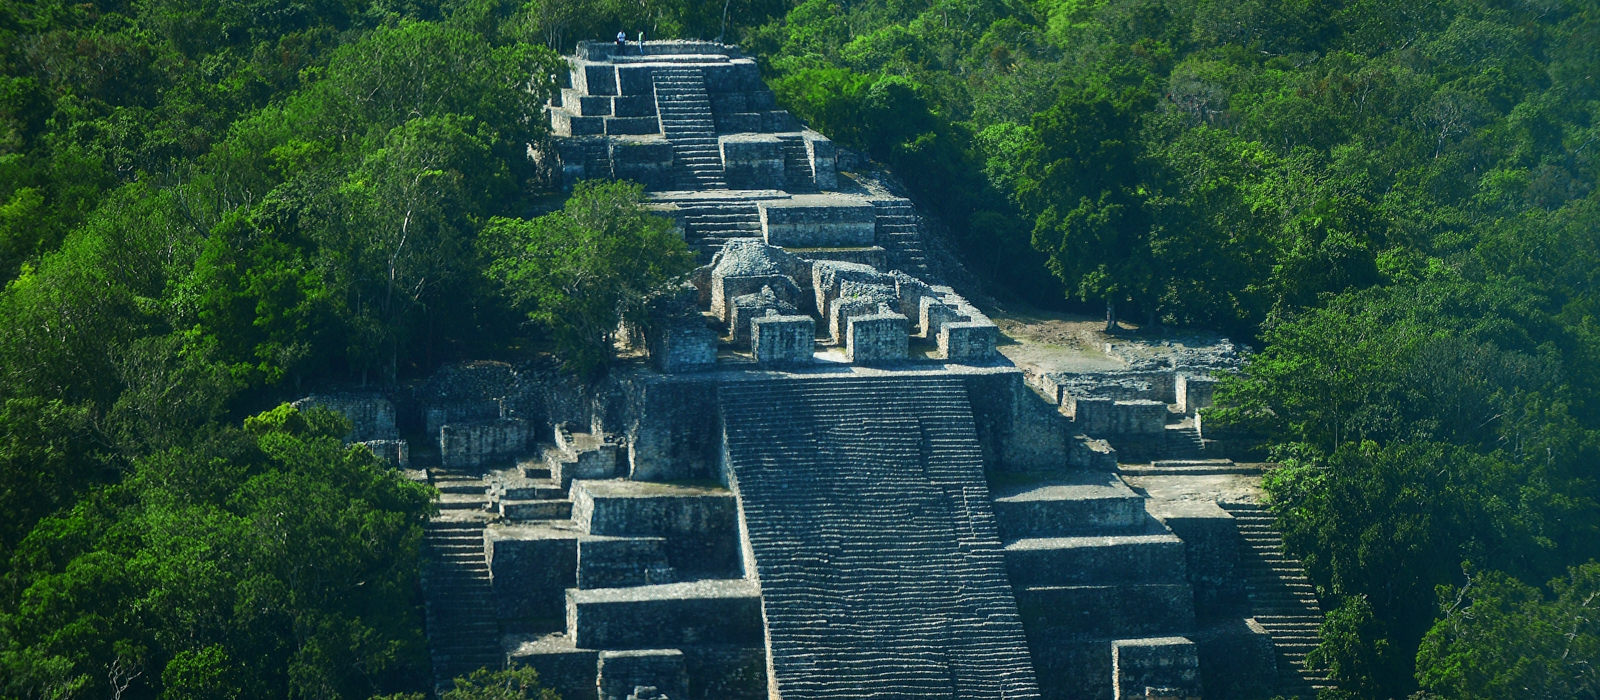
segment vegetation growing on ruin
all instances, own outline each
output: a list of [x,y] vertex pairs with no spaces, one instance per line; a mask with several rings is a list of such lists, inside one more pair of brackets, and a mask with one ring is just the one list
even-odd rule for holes
[[[1141,323],[1217,327],[1261,350],[1206,424],[1260,444],[1287,466],[1268,480],[1287,534],[1332,608],[1319,658],[1353,697],[1588,697],[1596,694],[1595,559],[1600,556],[1600,341],[1595,273],[1600,269],[1600,6],[1592,0],[1018,0],[637,2],[570,0],[333,3],[0,0],[0,514],[0,693],[8,697],[353,697],[424,689],[418,618],[409,586],[424,495],[338,443],[323,419],[269,409],[312,382],[390,383],[460,357],[496,357],[560,339],[561,280],[490,263],[496,245],[580,234],[581,211],[529,223],[550,164],[524,157],[546,134],[539,109],[560,70],[555,52],[584,37],[728,37],[756,55],[784,104],[814,127],[886,164],[948,228],[959,255],[1000,299],[1115,313]],[[649,261],[664,280],[681,270],[664,255],[601,268],[618,277]]]

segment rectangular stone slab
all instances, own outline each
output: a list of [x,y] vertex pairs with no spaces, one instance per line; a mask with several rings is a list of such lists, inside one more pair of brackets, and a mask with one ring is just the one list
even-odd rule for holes
[[806,247],[868,246],[875,242],[876,211],[866,201],[851,197],[827,195],[797,195],[789,199],[763,202],[758,206],[765,239],[768,245]]
[[1179,583],[1185,580],[1183,542],[1170,533],[1146,535],[1024,539],[1005,545],[1005,558],[1012,586],[1047,586],[1101,583],[1135,582],[1140,583]]
[[738,580],[706,580],[684,583],[589,590],[569,589],[566,593],[568,629],[576,646],[613,649],[637,649],[715,644],[738,645],[760,644],[763,637],[760,591],[754,582]]

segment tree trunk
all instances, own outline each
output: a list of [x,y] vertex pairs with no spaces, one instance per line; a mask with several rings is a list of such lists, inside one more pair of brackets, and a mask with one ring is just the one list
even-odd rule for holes
[[1103,331],[1109,333],[1117,330],[1117,321],[1113,300],[1109,298],[1106,301],[1106,325]]

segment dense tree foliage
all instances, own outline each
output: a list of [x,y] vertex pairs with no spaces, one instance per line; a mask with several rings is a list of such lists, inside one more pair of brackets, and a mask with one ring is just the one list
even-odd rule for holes
[[1199,0],[931,0],[919,3],[808,1],[746,35],[784,103],[814,126],[887,164],[947,223],[965,260],[999,294],[1047,305],[1085,304],[1150,325],[1169,323],[1220,328],[1262,348],[1241,376],[1225,386],[1207,428],[1263,446],[1286,466],[1267,480],[1292,551],[1305,559],[1331,613],[1315,661],[1332,670],[1343,694],[1366,698],[1405,697],[1420,689],[1447,697],[1593,697],[1596,655],[1587,621],[1592,561],[1600,556],[1600,394],[1595,275],[1599,269],[1600,5],[1592,1],[1336,0],[1285,3]]
[[[1090,308],[1143,323],[1218,327],[1262,349],[1222,391],[1209,428],[1258,443],[1285,465],[1267,480],[1291,549],[1304,558],[1330,612],[1316,655],[1353,697],[1593,697],[1595,565],[1600,555],[1600,329],[1600,188],[1600,6],[1593,0],[939,0],[901,1],[451,0],[392,3],[0,0],[0,529],[0,686],[6,696],[348,697],[422,689],[414,594],[415,528],[426,497],[338,442],[325,418],[265,408],[314,383],[393,384],[450,360],[558,347],[581,369],[602,364],[615,322],[637,313],[650,287],[683,271],[682,253],[626,187],[586,187],[561,213],[524,221],[550,179],[541,106],[561,77],[554,49],[614,34],[735,39],[760,58],[779,99],[812,126],[890,166],[950,230],[964,261],[999,297]],[[483,680],[461,692],[533,694],[510,677]],[[315,561],[283,541],[313,542],[328,558]]]
[[642,205],[642,186],[618,182],[583,182],[575,187],[563,210],[531,220],[498,218],[491,221],[479,241],[491,262],[487,274],[502,285],[505,294],[520,307],[526,308],[529,319],[551,328],[558,346],[576,372],[588,374],[602,368],[611,356],[620,325],[645,325],[648,302],[655,293],[680,281],[695,267],[694,256],[666,218],[649,213]]

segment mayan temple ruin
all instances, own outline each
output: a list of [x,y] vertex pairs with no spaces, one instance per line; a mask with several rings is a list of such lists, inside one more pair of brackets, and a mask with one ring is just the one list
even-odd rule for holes
[[[753,60],[732,46],[690,40],[582,44],[571,58],[571,85],[549,109],[564,179],[619,178],[645,183],[654,209],[673,220],[703,265],[680,291],[657,302],[649,328],[625,332],[632,353],[602,381],[584,385],[544,364],[464,363],[398,394],[308,397],[353,417],[359,438],[443,492],[426,536],[426,624],[437,683],[482,666],[529,665],[566,700],[1117,699],[1311,697],[1324,682],[1299,663],[1316,642],[1321,613],[1297,562],[1284,556],[1258,497],[1259,466],[1222,459],[1200,424],[1217,373],[1237,366],[1239,356],[1224,339],[1188,346],[1108,343],[1106,367],[1060,369],[1015,362],[998,325],[943,280],[915,206],[853,155],[777,107]],[[396,422],[413,422],[423,442],[398,440]]]

